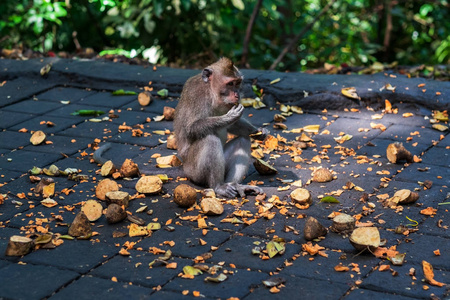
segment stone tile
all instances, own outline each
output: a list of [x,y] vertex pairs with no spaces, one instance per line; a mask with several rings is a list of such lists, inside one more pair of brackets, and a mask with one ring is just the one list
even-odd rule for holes
[[[379,136],[379,138],[392,140],[405,143],[404,144],[408,151],[411,146],[407,146],[416,142],[420,145],[430,145],[434,141],[438,141],[441,133],[437,130],[431,129],[431,125],[429,125],[425,128],[418,126],[417,127],[406,125],[400,125],[394,124],[386,129],[386,131],[382,132]],[[407,137],[412,137],[412,140],[407,141]],[[418,134],[417,135],[413,135],[417,130]]]
[[176,263],[178,268],[172,269],[166,268],[164,264],[159,262],[155,263],[152,268],[149,268],[149,263],[161,256],[163,254],[155,255],[150,253],[146,253],[142,251],[130,250],[130,256],[124,257],[126,256],[117,255],[99,267],[91,271],[89,275],[110,279],[112,276],[116,276],[119,281],[124,282],[133,282],[133,284],[145,287],[151,288],[159,286],[163,286],[181,273],[184,266],[192,265],[194,261],[185,259],[174,257],[167,261],[169,263]]
[[[450,244],[450,239],[445,237],[441,237],[423,234],[420,233],[410,234],[409,237],[412,241],[408,243],[400,243],[397,249],[400,253],[406,253],[406,260],[410,263],[420,263],[425,260],[432,264],[434,268],[439,269],[443,269],[450,270],[450,254],[447,250]],[[440,256],[436,256],[432,251],[439,249],[441,254]],[[447,271],[447,280],[450,275],[449,275]]]
[[102,299],[120,300],[125,299],[149,299],[153,290],[151,289],[133,285],[127,282],[115,282],[110,279],[106,279],[90,276],[82,276],[81,278],[60,290],[49,298],[53,300],[58,299],[62,299],[66,300],[73,299]]
[[193,290],[198,291],[205,296],[217,299],[229,299],[233,297],[241,299],[249,293],[255,286],[260,285],[263,280],[267,279],[268,275],[264,273],[227,267],[227,266],[222,269],[227,271],[227,280],[221,283],[207,282],[203,281],[207,277],[215,277],[219,275],[211,275],[206,273],[195,276],[193,280],[177,277],[164,286],[163,290],[175,290],[180,291],[187,290],[191,291]]
[[[16,216],[20,216],[26,212],[27,212],[30,206],[28,203],[27,199],[21,199],[13,195],[9,194],[2,205],[2,208],[0,212],[0,222],[9,223],[11,219],[12,218]],[[7,193],[8,191],[7,189],[3,189],[3,188],[4,187],[0,188],[0,193]],[[22,203],[22,205],[12,203],[14,202],[12,201],[16,201],[16,203]]]
[[437,207],[437,211],[436,215],[432,218],[430,217],[425,220],[420,226],[420,232],[429,235],[434,235],[436,236],[450,238],[450,213],[448,209],[448,205],[441,205]]
[[62,154],[69,156],[75,154],[84,149],[88,147],[88,145],[95,140],[91,138],[75,137],[62,136],[58,134],[47,136],[46,140],[52,143],[47,145],[46,143],[36,146],[31,145],[24,148],[25,151],[35,152],[36,153],[40,152],[52,154],[60,154],[62,158]]
[[[86,104],[77,104],[77,102],[73,103],[71,103],[66,105],[62,105],[60,106],[56,109],[49,111],[48,111],[47,115],[51,116],[66,117],[75,117],[79,120],[88,120],[92,118],[102,118],[108,115],[108,109],[105,109],[105,107]],[[102,111],[105,113],[98,116],[73,116],[72,113],[74,113],[79,110],[91,110]]]
[[[21,151],[16,151],[0,156],[0,165],[2,169],[12,170],[22,172],[27,172],[35,166],[44,166],[49,165],[55,162],[61,158],[61,154],[55,154],[40,152],[20,150]],[[12,161],[8,161],[9,158]]]
[[450,148],[440,147],[440,143],[439,145],[438,143],[439,147],[433,147],[425,152],[425,153],[422,157],[422,161],[426,163],[427,164],[436,165],[444,167],[450,168]]
[[[421,281],[424,278],[421,264],[414,264],[409,261],[402,266],[392,266],[390,267],[399,274],[394,277],[390,271],[381,272],[377,270],[373,271],[368,277],[364,279],[360,287],[365,289],[374,290],[378,292],[389,293],[394,293],[402,296],[427,299],[433,294],[440,298],[442,297],[445,291],[445,288],[436,287],[428,284],[429,290],[424,290],[425,283]],[[442,282],[449,282],[450,278],[449,279],[450,274],[446,271],[440,270],[433,266],[434,268],[435,280]],[[413,280],[412,277],[408,275],[410,268],[414,268],[416,272],[416,280]]]
[[0,110],[0,128],[1,130],[6,129],[8,129],[17,124],[32,118],[36,116],[35,115],[31,113],[27,113],[13,112]]
[[254,271],[272,272],[276,271],[278,267],[284,267],[284,260],[291,260],[293,255],[300,252],[301,246],[297,244],[286,244],[286,252],[282,255],[277,255],[269,260],[263,260],[257,255],[252,255],[252,250],[258,243],[260,248],[265,248],[265,243],[269,242],[268,240],[236,234],[229,240],[222,245],[218,250],[214,251],[211,261],[216,263],[221,262],[225,262],[226,265],[233,264],[238,268],[246,269],[248,268]]
[[31,134],[29,133],[22,133],[14,131],[8,131],[10,130],[6,131],[1,131],[0,134],[0,143],[2,148],[11,149],[15,149],[29,145],[31,145],[30,140]]
[[[450,168],[445,166],[429,165],[425,163],[419,164],[412,164],[407,168],[395,177],[396,180],[403,181],[416,182],[420,181],[431,180],[435,186],[450,186]],[[425,171],[419,171],[421,170],[427,170]]]
[[[37,116],[39,117],[29,118],[25,121],[10,127],[10,130],[17,131],[23,128],[27,128],[29,132],[34,131],[40,130],[46,133],[46,134],[50,134],[58,132],[68,128],[79,123],[81,121],[77,118],[73,117],[67,117],[45,116]],[[49,121],[54,123],[54,126],[49,126],[41,122],[49,122]]]
[[[319,255],[313,256],[299,256],[290,266],[286,267],[277,275],[285,278],[289,281],[290,276],[302,277],[324,281],[340,283],[343,283],[349,286],[355,285],[356,280],[361,280],[381,261],[372,255],[363,255],[355,256],[351,253],[339,252],[327,250],[323,250],[329,257],[323,257]],[[341,264],[350,268],[349,272],[338,272],[333,269],[339,264]],[[359,267],[359,271],[355,270],[355,266]]]
[[264,286],[260,285],[252,291],[249,295],[244,298],[246,300],[256,299],[260,300],[265,299],[272,299],[275,297],[278,299],[298,299],[299,295],[306,295],[318,299],[338,299],[345,294],[350,287],[344,284],[323,280],[316,280],[300,277],[290,277],[286,279],[285,286],[281,288],[279,293],[275,294],[270,293],[269,289]]
[[150,118],[150,122],[156,122],[152,119],[159,114],[149,112],[133,111],[135,110],[129,111],[131,110],[120,109],[122,110],[115,110],[113,114],[117,116],[117,118],[111,118],[112,122],[118,124],[125,124],[129,126],[133,126],[138,124],[140,125],[144,124],[148,126],[151,124],[148,124],[147,119]]
[[25,100],[27,101],[22,101],[15,104],[12,104],[4,107],[3,110],[8,111],[24,113],[35,114],[42,114],[47,113],[63,106],[63,104],[50,102],[46,101],[30,100]]
[[118,252],[117,248],[110,244],[98,243],[87,240],[67,240],[62,244],[54,249],[48,250],[41,249],[31,253],[24,257],[22,261],[32,264],[46,264],[60,268],[64,268],[76,271],[81,273],[85,273],[107,261],[111,257]]
[[2,283],[2,287],[0,290],[0,297],[10,299],[42,299],[48,297],[53,294],[53,292],[67,284],[79,276],[79,274],[75,272],[67,270],[64,270],[50,266],[28,264],[24,265],[16,264],[10,264],[7,266],[0,269],[0,279]]
[[77,102],[77,104],[82,105],[86,104],[88,105],[92,105],[105,107],[109,109],[115,109],[126,105],[131,102],[136,101],[137,103],[137,95],[123,96],[115,96],[110,92],[99,92],[84,98]]
[[122,109],[127,110],[131,110],[135,112],[139,112],[152,113],[158,115],[162,115],[163,113],[164,106],[167,106],[175,108],[178,103],[178,100],[173,98],[162,99],[158,97],[154,96],[157,94],[153,93],[152,96],[152,102],[147,106],[141,106],[137,100],[137,96],[135,97],[136,101],[132,101],[126,104],[122,105]]
[[37,99],[55,102],[65,101],[69,101],[72,103],[77,102],[81,100],[97,94],[97,92],[91,91],[84,89],[68,87],[56,87],[35,96]]
[[57,134],[68,136],[77,137],[88,137],[94,139],[96,138],[101,139],[110,138],[118,133],[118,124],[111,122],[102,122],[98,123],[86,121],[79,123],[75,126],[65,129]]
[[[204,253],[211,251],[211,246],[219,246],[225,242],[231,235],[231,233],[222,231],[208,230],[207,234],[203,235],[201,229],[190,227],[192,226],[179,226],[175,225],[175,231],[169,232],[163,229],[157,231],[152,234],[151,238],[145,238],[138,243],[138,246],[146,250],[151,247],[156,247],[165,250],[170,249],[174,255],[189,258],[193,258]],[[166,241],[175,241],[175,245],[172,247],[163,244]],[[207,243],[202,246],[200,239]],[[213,257],[215,256],[213,252]]]
[[392,293],[392,294],[375,291],[366,289],[359,288],[352,291],[341,299],[348,300],[354,300],[371,299],[402,300],[411,300],[416,299],[415,297],[411,297],[400,295],[397,293]]

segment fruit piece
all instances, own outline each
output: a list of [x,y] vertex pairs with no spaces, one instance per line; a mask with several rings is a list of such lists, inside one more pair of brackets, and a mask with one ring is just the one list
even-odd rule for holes
[[101,168],[101,174],[103,177],[107,177],[112,175],[115,171],[116,173],[116,169],[112,161],[110,160],[104,163]]
[[122,191],[114,191],[106,193],[106,199],[105,199],[108,205],[114,203],[119,205],[120,206],[128,207],[130,198],[129,193]]
[[352,233],[349,239],[351,243],[357,250],[361,251],[366,249],[370,249],[372,251],[376,249],[376,248],[380,246],[380,235],[378,229],[375,227],[361,227],[355,229]]
[[413,155],[405,148],[404,148],[403,144],[399,142],[396,142],[394,143],[389,144],[386,150],[386,154],[388,159],[390,163],[396,163],[402,160],[406,160],[408,164],[414,162]]
[[327,230],[318,220],[313,217],[310,216],[306,221],[304,229],[304,236],[307,241],[312,240],[318,238],[318,237],[326,235],[327,231]]
[[175,109],[171,107],[165,106],[163,110],[164,119],[168,121],[173,121],[175,114]]
[[22,256],[27,254],[32,250],[33,244],[33,240],[27,237],[15,235],[14,235],[10,237],[5,253],[6,256]]
[[106,219],[108,223],[112,224],[117,223],[123,220],[127,217],[127,214],[121,206],[117,204],[113,203],[107,207],[105,214]]
[[35,146],[40,144],[44,142],[46,138],[46,134],[42,131],[35,131],[30,138],[30,142]]
[[139,193],[150,194],[155,194],[161,192],[163,183],[161,179],[157,176],[142,176],[138,181],[135,186],[135,188]]
[[312,179],[313,182],[317,182],[321,183],[328,182],[333,180],[333,176],[330,170],[326,168],[321,168],[316,170],[315,170],[312,175],[313,178]]
[[262,175],[269,175],[276,174],[278,171],[273,167],[266,162],[263,161],[263,160],[256,158],[253,164],[256,170]]
[[91,225],[86,215],[81,210],[76,216],[69,228],[68,234],[71,236],[76,237],[87,237],[91,236],[92,232]]
[[81,210],[86,216],[90,222],[94,222],[96,221],[102,216],[103,212],[103,208],[101,204],[98,201],[94,200],[89,200],[84,203],[84,204],[81,209]]
[[197,193],[195,189],[190,186],[186,184],[181,184],[175,188],[174,191],[174,202],[180,206],[181,207],[189,207],[196,203],[197,195]]
[[312,199],[311,195],[309,191],[303,188],[298,188],[291,192],[290,196],[293,201],[300,204],[301,205],[312,204]]
[[223,213],[224,209],[222,203],[216,198],[205,198],[201,201],[200,205],[203,212],[208,215],[219,215]]
[[95,193],[97,198],[101,200],[105,200],[106,194],[107,193],[113,191],[117,191],[120,189],[119,188],[118,184],[114,181],[110,179],[105,179],[100,181],[96,188],[96,192]]
[[120,172],[124,177],[134,177],[139,176],[140,172],[137,164],[135,163],[130,159],[126,159],[123,163],[121,167]]
[[331,228],[331,230],[337,233],[342,233],[347,234],[353,231],[355,227],[356,219],[351,216],[347,214],[343,213],[340,214],[333,218],[333,224]]
[[151,103],[152,99],[151,93],[147,91],[145,91],[138,94],[138,101],[141,106],[147,106]]

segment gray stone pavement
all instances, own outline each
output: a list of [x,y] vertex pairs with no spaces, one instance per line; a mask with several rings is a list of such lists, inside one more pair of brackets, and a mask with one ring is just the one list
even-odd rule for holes
[[[175,107],[183,82],[199,70],[151,68],[93,61],[46,59],[25,61],[0,60],[0,193],[4,202],[0,207],[0,299],[146,299],[236,298],[248,299],[450,299],[450,286],[437,287],[425,281],[422,260],[432,263],[436,281],[450,284],[450,204],[438,205],[450,201],[450,135],[432,128],[432,110],[447,110],[450,102],[450,83],[392,74],[378,74],[370,76],[344,75],[314,75],[243,70],[245,77],[244,97],[254,97],[251,87],[252,82],[264,90],[267,107],[261,109],[247,108],[244,114],[257,126],[265,125],[278,140],[279,148],[265,153],[264,160],[269,161],[279,172],[275,175],[261,175],[251,166],[246,182],[257,182],[267,195],[266,200],[256,200],[255,196],[224,201],[225,212],[219,216],[206,216],[207,228],[200,230],[197,219],[205,217],[197,206],[185,210],[173,202],[173,189],[181,183],[193,184],[183,180],[181,168],[157,169],[153,154],[169,155],[177,152],[166,148],[167,135],[160,135],[154,131],[173,130],[172,122],[147,120],[162,114],[164,106]],[[118,162],[130,157],[143,169],[166,174],[171,178],[164,184],[162,193],[132,200],[127,210],[148,222],[159,222],[163,228],[145,237],[128,237],[128,220],[112,225],[103,216],[92,225],[96,235],[87,240],[67,240],[53,249],[36,249],[22,257],[4,256],[10,236],[18,235],[34,237],[45,232],[67,235],[68,226],[80,210],[82,200],[95,199],[95,188],[100,179],[99,166],[91,162],[92,143],[110,141],[114,147],[104,155]],[[397,266],[368,252],[358,253],[346,237],[330,231],[324,238],[311,242],[324,248],[320,255],[310,255],[302,248],[307,242],[302,234],[306,218],[313,215],[327,228],[333,223],[328,216],[333,212],[342,212],[359,217],[359,226],[374,224],[387,246],[407,255],[403,265]],[[65,177],[55,177],[57,206],[49,208],[42,204],[43,197],[34,193],[35,183],[30,182],[28,171],[34,166],[45,167],[56,164],[60,169],[77,168],[89,179],[78,183]],[[205,281],[207,271],[191,279],[182,277],[184,267],[200,262],[209,267],[220,266],[228,278],[220,283]],[[390,164],[386,157],[386,147],[395,140],[401,143],[422,162]],[[418,202],[393,209],[383,206],[384,200],[400,189],[416,190],[420,196]],[[290,185],[297,180],[313,195],[313,205],[301,210],[291,203],[289,195],[296,187]],[[285,252],[269,259],[263,255],[252,255],[252,249],[264,246],[277,236],[286,240]],[[154,101],[148,106],[140,107],[135,96],[112,96],[111,92],[120,89],[141,92],[146,85],[153,88]],[[320,125],[319,133],[310,135],[315,144],[301,151],[291,143],[302,134],[296,130],[308,125]],[[275,114],[280,114],[280,103],[300,106],[305,113],[288,115],[285,130],[273,128]],[[335,179],[325,183],[310,182],[312,171],[320,166],[334,171]],[[110,116],[108,120],[93,123],[92,116],[74,116],[70,114],[80,108],[105,111],[98,119]],[[51,143],[34,146],[29,141],[32,131],[43,130]],[[340,95],[340,88],[354,86],[362,100],[353,100]],[[148,264],[161,255],[157,250],[173,252],[168,266],[158,261],[150,268]],[[121,189],[135,195],[135,180],[118,179]],[[262,281],[280,277],[283,283],[271,290]],[[129,130],[118,130],[122,124],[143,130],[144,134],[138,138]],[[278,196],[279,200],[265,215],[262,210],[272,196]],[[383,113],[385,99],[389,100],[399,113]],[[44,78],[39,74],[40,68],[50,61],[54,66]],[[331,194],[339,200],[338,204],[320,202],[321,197]],[[408,226],[410,234],[397,234],[393,230],[400,225]],[[170,91],[167,100],[155,95],[162,87]],[[353,137],[339,145],[334,139],[347,133]],[[154,212],[150,215],[135,211],[144,205]],[[334,271],[339,263],[350,268],[345,272]],[[433,183],[430,189],[421,185],[426,179]],[[128,248],[129,256],[118,254],[122,248]],[[423,213],[425,208],[435,209],[430,216]],[[126,234],[121,237],[112,237],[116,230]],[[395,92],[385,88],[386,83],[396,87]],[[373,128],[373,124],[382,124],[386,129]],[[357,188],[344,189],[351,181]],[[234,217],[235,223],[223,222]]]

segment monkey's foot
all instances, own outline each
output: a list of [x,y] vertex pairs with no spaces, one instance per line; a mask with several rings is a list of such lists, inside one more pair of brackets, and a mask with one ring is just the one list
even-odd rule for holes
[[248,185],[244,185],[236,183],[225,183],[215,189],[216,195],[228,198],[233,198],[238,196],[243,197],[247,194],[263,194],[263,190],[260,187]]

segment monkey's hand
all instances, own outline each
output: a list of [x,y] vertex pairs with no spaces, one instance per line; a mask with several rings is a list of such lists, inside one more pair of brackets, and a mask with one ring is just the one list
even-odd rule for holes
[[242,104],[238,104],[237,106],[233,106],[227,113],[224,117],[227,119],[230,124],[235,122],[240,119],[243,113],[244,108]]
[[258,131],[250,135],[251,138],[262,141],[263,140],[266,138],[269,133],[270,133],[268,129],[260,127],[259,129],[258,127]]
[[259,187],[257,186],[247,185],[235,183],[235,187],[240,197],[245,197],[246,194],[263,194],[263,190]]

